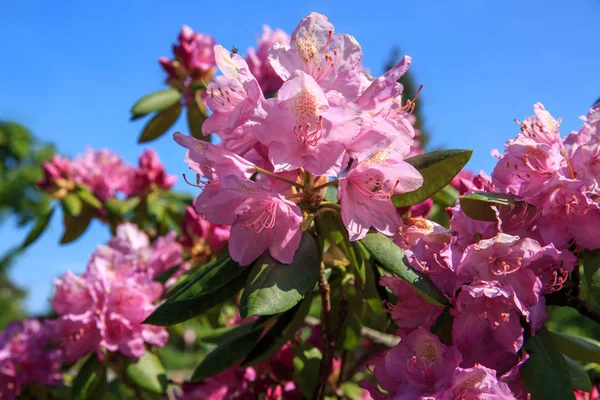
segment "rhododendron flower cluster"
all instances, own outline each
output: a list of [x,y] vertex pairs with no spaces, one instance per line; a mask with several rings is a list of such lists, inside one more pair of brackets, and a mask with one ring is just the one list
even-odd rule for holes
[[104,202],[120,193],[130,197],[143,195],[155,188],[166,190],[170,189],[176,181],[176,177],[167,174],[156,153],[150,149],[145,150],[139,159],[139,168],[125,164],[119,156],[105,149],[95,151],[88,149],[84,155],[71,160],[55,155],[49,162],[43,163],[44,178],[37,185],[55,198],[64,198],[75,188],[75,184],[85,185],[99,200]]
[[[400,329],[401,343],[374,363],[374,374],[383,389],[393,398],[485,398],[492,395],[512,398],[524,392],[519,381],[512,378],[526,357],[522,350],[525,332],[520,320],[526,321],[531,335],[535,335],[547,319],[545,295],[561,290],[568,276],[578,265],[576,251],[581,248],[596,249],[600,246],[600,236],[593,234],[597,226],[599,174],[594,173],[594,158],[598,140],[600,104],[595,106],[584,120],[583,128],[562,140],[558,132],[559,121],[554,120],[540,103],[534,106],[535,116],[526,119],[517,138],[508,142],[491,179],[481,173],[473,177],[464,176],[455,178],[459,190],[464,194],[484,191],[511,194],[524,203],[509,207],[495,207],[497,222],[476,221],[468,217],[458,204],[452,209],[451,230],[419,217],[405,220],[396,238],[396,243],[403,248],[412,267],[429,276],[452,303],[450,314],[453,318],[450,348],[429,332],[444,309],[423,300],[409,284],[396,277],[383,277],[380,282],[398,296],[397,303],[385,305]],[[447,354],[453,354],[454,363],[446,361]],[[384,395],[371,392],[375,397]]]
[[55,386],[62,382],[62,375],[59,373],[62,359],[62,351],[58,349],[48,348],[52,338],[53,332],[46,324],[34,319],[30,319],[23,321],[17,321],[10,323],[0,335],[0,399],[16,399],[21,393],[22,386],[33,382],[44,385]]
[[334,33],[334,27],[324,15],[313,13],[301,21],[288,42],[273,40],[268,51],[268,62],[282,82],[275,98],[266,98],[253,70],[242,57],[215,45],[216,63],[222,74],[207,86],[206,103],[213,113],[202,126],[205,134],[215,133],[222,141],[217,145],[176,134],[175,140],[189,150],[186,159],[203,190],[196,202],[196,210],[212,223],[232,226],[229,247],[232,258],[243,265],[248,265],[267,249],[274,258],[284,263],[291,262],[300,240],[300,225],[305,215],[316,208],[324,197],[321,189],[337,182],[343,220],[353,240],[362,239],[371,227],[391,236],[398,230],[400,218],[390,199],[392,194],[415,190],[423,183],[420,173],[403,159],[409,154],[415,133],[409,118],[409,109],[401,105],[402,86],[397,81],[408,69],[411,59],[406,56],[390,71],[366,85],[361,85],[361,48],[351,35]]
[[52,307],[61,316],[55,322],[55,328],[59,334],[60,346],[65,349],[65,358],[67,362],[73,362],[91,351],[96,351],[101,358],[103,349],[133,357],[141,357],[146,353],[145,343],[163,347],[169,337],[164,328],[142,324],[143,320],[154,310],[156,302],[163,292],[162,284],[152,279],[159,274],[181,263],[181,248],[172,235],[159,239],[151,246],[147,235],[141,231],[134,225],[127,223],[118,227],[116,236],[110,240],[107,246],[99,246],[91,258],[86,271],[83,275],[78,276],[69,271],[55,281],[55,294],[52,300]]

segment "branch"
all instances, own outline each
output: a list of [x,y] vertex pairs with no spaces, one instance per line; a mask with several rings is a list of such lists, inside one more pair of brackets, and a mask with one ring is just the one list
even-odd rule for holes
[[[398,336],[391,334],[387,334],[368,327],[363,326],[361,329],[361,336],[362,336],[371,340],[375,343],[383,345],[389,348],[396,346],[400,342],[400,338]],[[320,324],[319,319],[310,316],[306,316],[304,321],[306,325],[311,326],[316,326]]]
[[334,345],[331,327],[331,310],[330,287],[325,274],[325,268],[324,263],[321,263],[320,272],[319,287],[321,295],[322,306],[321,319],[321,332],[323,343],[323,355],[320,364],[318,382],[312,399],[321,400],[324,395],[325,389],[329,376],[331,373],[331,366],[333,354],[333,349]]
[[593,309],[589,304],[582,300],[577,298],[573,298],[568,301],[566,305],[575,309],[581,314],[589,318],[598,323],[600,323],[600,311]]

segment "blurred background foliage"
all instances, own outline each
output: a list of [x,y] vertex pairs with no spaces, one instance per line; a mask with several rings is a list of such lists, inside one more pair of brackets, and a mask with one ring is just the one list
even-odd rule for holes
[[[46,194],[37,189],[36,181],[42,177],[41,163],[50,159],[55,152],[54,145],[40,142],[28,129],[18,123],[6,121],[0,121],[0,225],[11,224],[13,229],[21,228],[31,223],[48,210],[50,199]],[[8,278],[8,270],[15,259],[24,250],[19,247],[10,249],[0,256],[0,321],[0,330],[11,321],[25,316],[25,312],[22,307],[22,301],[26,292],[13,284]]]

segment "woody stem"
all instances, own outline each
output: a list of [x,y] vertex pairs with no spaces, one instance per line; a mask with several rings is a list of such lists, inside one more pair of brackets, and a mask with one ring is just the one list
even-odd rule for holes
[[336,185],[339,182],[338,179],[337,179],[330,181],[324,184],[322,184],[312,189],[315,191],[321,190],[322,189],[328,186]]
[[287,183],[293,186],[300,188],[304,187],[300,184],[291,180],[285,178],[274,173],[255,166],[255,171],[262,174]]
[[320,273],[320,278],[318,283],[321,296],[322,307],[321,316],[321,334],[323,342],[323,353],[319,370],[318,382],[313,397],[314,400],[319,400],[323,399],[327,382],[331,372],[331,365],[333,354],[333,349],[335,345],[333,335],[331,324],[331,310],[330,287],[325,272],[325,265],[321,262]]

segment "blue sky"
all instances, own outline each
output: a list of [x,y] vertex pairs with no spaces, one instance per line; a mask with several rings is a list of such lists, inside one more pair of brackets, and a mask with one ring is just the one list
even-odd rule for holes
[[[88,1],[3,0],[0,16],[0,45],[3,55],[0,71],[0,118],[22,122],[42,139],[54,142],[61,152],[71,156],[83,152],[86,147],[114,149],[132,164],[144,148],[136,140],[143,123],[127,121],[129,108],[141,95],[162,88],[164,76],[156,60],[161,55],[167,56],[182,24],[212,35],[228,49],[234,45],[242,51],[254,43],[264,23],[291,32],[300,20],[314,10],[326,14],[340,32],[352,34],[363,47],[363,64],[379,75],[392,47],[397,45],[413,57],[412,69],[418,82],[425,86],[420,98],[427,126],[432,135],[431,146],[475,149],[469,168],[491,172],[494,162],[489,153],[519,132],[513,118],[522,119],[531,114],[533,104],[540,100],[554,115],[563,117],[563,134],[580,127],[579,118],[600,95],[600,53],[597,48],[600,35],[600,0],[565,1],[561,0],[498,1],[482,0],[448,1],[311,1],[299,2],[265,1],[174,2],[130,0]],[[26,304],[31,312],[44,312],[51,292],[52,279],[68,269],[81,272],[95,246],[109,237],[101,225],[95,224],[82,239],[68,246],[58,247],[62,221],[56,214],[49,230],[13,268],[10,274],[18,284],[31,291]],[[179,174],[188,170],[183,162],[183,152],[167,135],[150,145],[158,151],[169,172]],[[0,228],[0,252],[20,240],[25,234],[6,224]],[[179,181],[177,188],[191,190]],[[185,126],[180,123],[175,128],[185,132]]]

